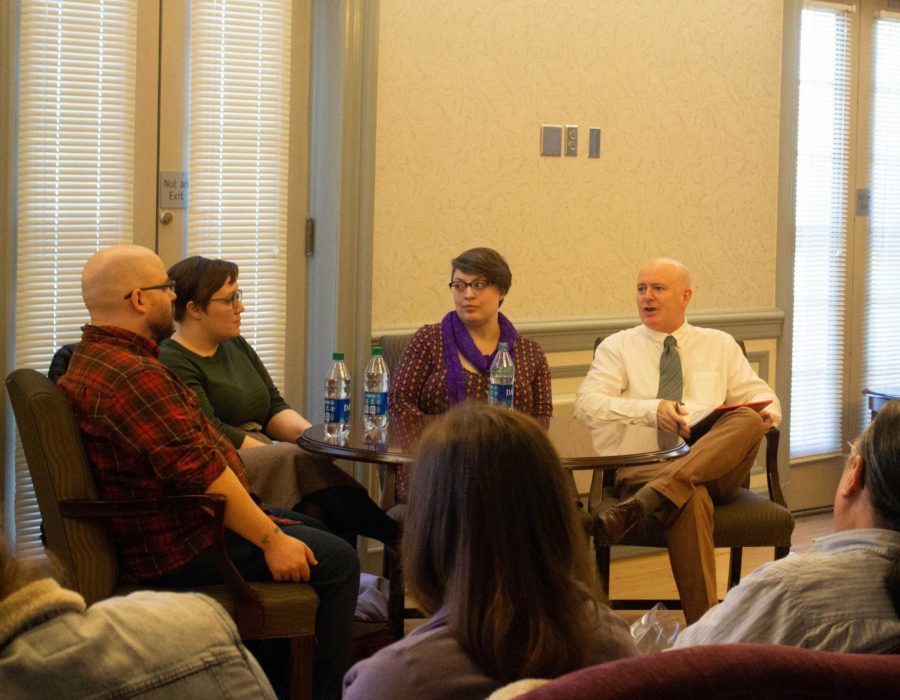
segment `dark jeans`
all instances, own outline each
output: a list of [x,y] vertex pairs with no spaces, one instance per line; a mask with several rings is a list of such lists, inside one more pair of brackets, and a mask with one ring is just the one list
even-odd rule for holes
[[357,535],[376,539],[395,550],[400,534],[400,526],[393,520],[372,500],[364,489],[357,486],[339,485],[319,490],[308,494],[292,508],[295,512],[311,516],[324,522],[330,531],[346,540],[354,547]]
[[[318,521],[284,509],[266,506],[275,515],[299,521],[297,525],[281,526],[285,533],[303,541],[312,549],[318,562],[317,566],[312,566],[310,582],[320,599],[316,620],[315,693],[316,698],[340,698],[343,675],[347,669],[353,617],[358,593],[360,568],[356,551],[343,540],[329,532]],[[190,589],[221,582],[221,578],[214,563],[211,550],[206,550],[182,567],[153,581],[155,585]],[[229,554],[237,569],[248,581],[273,581],[260,548],[234,533],[228,533],[226,543]]]

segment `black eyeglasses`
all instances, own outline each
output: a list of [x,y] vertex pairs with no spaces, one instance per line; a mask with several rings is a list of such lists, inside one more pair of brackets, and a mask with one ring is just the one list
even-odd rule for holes
[[[162,284],[149,286],[140,287],[136,288],[141,291],[162,290],[174,290],[176,286],[176,282],[172,280],[168,280],[167,282]],[[123,299],[126,300],[130,299],[134,290],[133,290],[124,295]]]
[[464,292],[467,288],[471,287],[474,291],[479,292],[483,291],[492,283],[482,277],[471,282],[464,282],[460,280],[455,280],[449,283],[449,288],[455,292],[460,293]]
[[234,309],[237,309],[237,306],[241,303],[243,294],[241,289],[239,289],[228,297],[212,298],[208,301],[215,301],[220,302],[227,303],[231,304]]

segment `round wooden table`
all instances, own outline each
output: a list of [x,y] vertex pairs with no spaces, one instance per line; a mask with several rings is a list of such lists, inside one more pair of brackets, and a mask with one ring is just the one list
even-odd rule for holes
[[[608,422],[590,424],[578,419],[568,417],[549,419],[548,435],[560,456],[563,466],[569,469],[591,469],[666,461],[686,454],[690,449],[681,437],[652,428]],[[388,465],[406,464],[411,461],[411,454],[417,435],[434,416],[412,421],[400,421],[393,419],[386,430],[370,433],[365,432],[361,420],[352,421],[348,436],[344,439],[326,438],[324,424],[317,424],[306,430],[298,440],[298,444],[308,451],[334,458],[341,458],[359,462]]]

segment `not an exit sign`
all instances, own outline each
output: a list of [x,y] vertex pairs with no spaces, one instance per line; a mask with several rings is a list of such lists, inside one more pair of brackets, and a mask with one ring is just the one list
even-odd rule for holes
[[159,172],[159,209],[182,209],[187,208],[188,198],[188,183],[187,174],[182,171],[176,172]]

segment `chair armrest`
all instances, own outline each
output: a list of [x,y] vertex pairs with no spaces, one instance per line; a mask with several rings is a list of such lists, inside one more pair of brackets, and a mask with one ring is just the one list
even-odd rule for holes
[[234,598],[235,608],[235,621],[243,638],[258,637],[264,626],[264,611],[258,598],[236,568],[229,556],[225,544],[225,530],[224,519],[226,504],[226,496],[218,494],[187,494],[160,498],[119,501],[80,499],[59,500],[60,513],[65,517],[80,519],[92,519],[107,520],[112,518],[133,517],[151,515],[167,509],[202,508],[211,512],[214,524],[213,557],[216,567]]
[[220,500],[223,504],[222,521],[224,525],[224,505],[225,497],[217,494],[192,494],[148,499],[140,499],[115,501],[94,499],[66,499],[58,501],[60,512],[63,516],[76,519],[107,519],[119,517],[133,517],[151,515],[166,509],[184,507],[194,508],[205,507],[211,511],[215,519],[217,504]]

